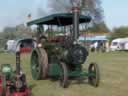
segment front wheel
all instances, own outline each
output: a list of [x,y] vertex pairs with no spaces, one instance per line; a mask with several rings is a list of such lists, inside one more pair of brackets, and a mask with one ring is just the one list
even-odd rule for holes
[[65,63],[63,62],[61,62],[60,65],[60,84],[63,88],[67,88],[69,84],[68,77],[68,69]]
[[90,84],[96,87],[100,86],[99,85],[100,79],[100,73],[98,64],[95,63],[91,63],[89,66],[88,71],[89,77],[88,75],[88,80]]

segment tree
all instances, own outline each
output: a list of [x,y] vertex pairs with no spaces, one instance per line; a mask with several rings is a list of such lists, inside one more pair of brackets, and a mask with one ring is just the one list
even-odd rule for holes
[[93,19],[93,23],[99,23],[103,22],[103,8],[101,6],[101,1],[99,0],[82,0],[81,4],[82,2],[81,7],[83,12],[89,12],[87,13],[91,15]]
[[[101,6],[101,1],[99,0],[81,0],[81,4],[80,5],[82,13],[89,13],[93,18],[93,23],[98,23],[103,21],[103,10]],[[71,12],[71,8],[72,6],[70,0],[49,0],[49,5],[52,13],[53,12]]]
[[53,13],[60,12],[70,12],[71,10],[71,3],[70,5],[69,0],[49,0],[50,13],[55,12]]
[[5,27],[3,31],[3,32],[0,33],[0,47],[4,47],[8,39],[9,40],[13,40],[21,38],[27,38],[32,37],[33,33],[31,29],[25,26],[23,25],[25,24],[22,24],[18,25],[14,27]]
[[112,33],[110,37],[109,36],[110,40],[112,40],[118,38],[123,38],[128,37],[128,26],[120,26],[122,27],[114,28]]
[[106,25],[105,22],[100,22],[102,23],[94,24],[96,25],[88,29],[89,32],[95,32],[102,33],[106,33],[110,32],[110,31]]
[[[103,8],[101,6],[101,0],[81,0],[80,9],[81,7],[81,13],[88,15],[90,15],[92,17],[91,28],[90,28],[92,32],[107,32],[109,31],[103,19]],[[71,12],[71,6],[72,8],[71,1],[69,0],[49,0],[49,4],[51,11],[49,12],[55,12],[53,13],[58,12]]]
[[21,25],[17,25],[16,28],[16,32],[14,32],[18,35],[15,35],[19,38],[25,38],[32,37],[33,33],[33,32],[30,28],[25,26],[24,24],[19,24]]

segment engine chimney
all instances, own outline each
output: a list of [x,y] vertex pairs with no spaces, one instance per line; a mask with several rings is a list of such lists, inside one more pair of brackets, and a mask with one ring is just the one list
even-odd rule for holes
[[79,19],[80,7],[79,9],[80,5],[80,0],[71,0],[72,6],[73,6],[72,10],[73,16],[74,14],[73,19],[73,41],[76,41],[78,39],[79,35]]

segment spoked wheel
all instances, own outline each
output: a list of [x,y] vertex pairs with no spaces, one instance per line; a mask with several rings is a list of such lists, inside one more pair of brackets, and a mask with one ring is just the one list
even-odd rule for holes
[[39,62],[39,57],[37,52],[35,51],[34,50],[31,56],[31,68],[32,78],[35,80],[40,80],[41,78],[41,68]]
[[60,84],[63,88],[67,88],[69,84],[68,77],[68,70],[66,64],[63,62],[61,62],[60,65],[61,70],[60,71]]
[[89,66],[88,71],[89,77],[88,75],[88,80],[90,84],[96,87],[100,86],[99,85],[100,77],[100,73],[98,64],[94,63],[91,63]]
[[45,52],[44,48],[39,48],[37,49],[32,52],[31,61],[31,70],[33,79],[38,80],[45,79],[47,75],[48,63],[48,59],[46,51]]

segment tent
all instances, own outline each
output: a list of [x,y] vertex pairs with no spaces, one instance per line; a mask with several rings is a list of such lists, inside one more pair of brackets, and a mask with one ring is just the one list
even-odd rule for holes
[[81,37],[80,36],[79,41],[89,41],[94,42],[99,41],[103,41],[104,42],[109,40],[104,36],[96,36],[94,37]]
[[13,43],[13,47],[11,51],[15,52],[20,51],[26,53],[27,53],[31,52],[32,48],[35,48],[36,46],[36,41],[31,38],[24,38],[26,39],[21,39],[15,40],[14,45]]

